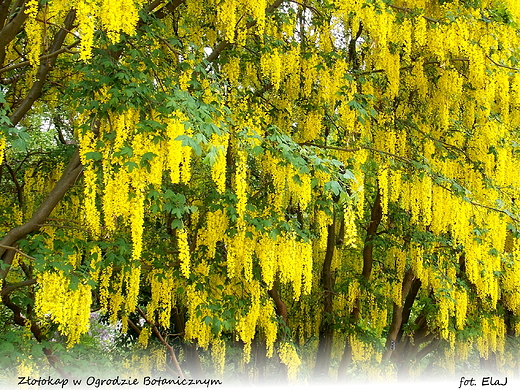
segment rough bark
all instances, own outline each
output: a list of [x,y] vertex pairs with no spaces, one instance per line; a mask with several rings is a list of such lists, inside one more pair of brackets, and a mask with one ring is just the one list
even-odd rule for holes
[[26,235],[39,229],[39,225],[43,224],[52,211],[68,190],[74,183],[80,174],[83,168],[80,163],[79,152],[76,151],[58,182],[30,219],[24,224],[14,228],[7,233],[0,241],[0,258],[2,259],[3,265],[0,271],[0,279],[4,280],[8,272],[12,259],[9,253],[15,254],[13,250],[6,249],[2,246],[15,246],[17,241],[25,237]]
[[323,316],[319,333],[319,341],[315,368],[314,369],[314,375],[316,378],[323,377],[327,377],[330,364],[333,336],[332,302],[333,288],[334,288],[331,267],[336,242],[335,231],[336,222],[334,217],[332,222],[328,227],[327,244],[325,257],[322,272],[323,302]]
[[[393,308],[392,320],[387,337],[386,342],[386,350],[382,360],[387,360],[391,358],[392,354],[396,347],[397,341],[397,337],[401,328],[403,321],[403,314],[404,304],[397,305],[399,304],[394,303]],[[405,274],[404,279],[402,285],[402,297],[407,297],[408,294],[412,286],[414,278],[412,271],[409,269]]]
[[197,345],[194,343],[187,342],[184,340],[185,324],[185,311],[181,306],[177,306],[174,311],[173,318],[175,326],[176,333],[180,335],[182,342],[181,342],[185,357],[186,357],[187,369],[190,373],[193,378],[204,378],[204,373],[202,369],[199,356],[197,350]]
[[[0,31],[0,48],[4,49],[2,50],[5,57],[5,47],[15,38],[24,22],[28,16],[25,12],[25,5],[28,0],[19,0],[14,4],[12,8],[12,12],[15,12],[14,16],[4,25]],[[2,14],[5,15],[4,22],[9,14],[9,9],[1,9]],[[4,58],[1,58],[1,63],[3,63]]]
[[406,297],[404,307],[403,306],[402,319],[401,324],[396,339],[396,343],[399,343],[402,338],[404,330],[404,326],[408,323],[411,313],[411,309],[419,291],[422,284],[421,279],[415,279],[413,282],[410,290]]
[[[42,94],[43,88],[47,80],[47,77],[50,71],[56,62],[57,56],[56,55],[41,62],[36,76],[36,80],[33,84],[28,94],[18,107],[17,106],[10,118],[11,124],[16,125],[31,108],[34,103]],[[57,52],[62,46],[68,32],[72,27],[75,17],[75,10],[70,10],[65,19],[64,26],[56,35],[50,49],[51,53]]]
[[[396,364],[398,377],[404,379],[408,378],[411,366],[413,361],[418,361],[424,357],[434,349],[433,344],[436,342],[434,334],[430,333],[425,313],[423,312],[418,316],[414,322],[416,329],[413,335],[402,336],[402,329],[398,335],[399,342],[395,352],[392,357],[393,362]],[[404,320],[404,314],[403,319],[402,328],[406,323]]]
[[[42,342],[44,338],[43,333],[37,322],[29,320],[23,316],[21,307],[12,302],[8,294],[4,294],[1,298],[3,304],[13,312],[13,319],[16,324],[23,327],[28,327],[38,343]],[[63,369],[63,365],[57,356],[53,352],[51,348],[42,348],[43,351],[50,365],[64,378],[71,378],[70,374]]]
[[270,296],[273,300],[275,304],[276,310],[276,314],[282,317],[282,318],[287,325],[287,320],[288,314],[287,307],[281,298],[278,292],[278,282],[276,279],[274,282],[273,288],[268,291],[268,292]]

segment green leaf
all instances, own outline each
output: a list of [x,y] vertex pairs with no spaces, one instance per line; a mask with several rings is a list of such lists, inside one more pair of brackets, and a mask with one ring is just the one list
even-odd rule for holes
[[124,163],[124,166],[126,166],[128,171],[128,172],[132,172],[134,169],[139,167],[138,164],[132,161],[128,161]]
[[93,152],[88,152],[85,154],[85,158],[88,160],[98,161],[102,160],[102,155],[100,152],[92,151]]
[[133,155],[133,149],[129,146],[125,146],[118,152],[114,153],[114,157],[126,156],[130,159]]
[[147,152],[142,155],[140,162],[141,166],[142,166],[152,160],[152,159],[157,155],[152,152]]
[[343,190],[340,184],[336,181],[330,181],[324,184],[324,191],[327,192],[331,192],[335,195],[338,196]]

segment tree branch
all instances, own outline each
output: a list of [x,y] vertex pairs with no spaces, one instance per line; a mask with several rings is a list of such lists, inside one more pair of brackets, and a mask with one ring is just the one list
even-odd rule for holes
[[28,255],[17,248],[12,246],[6,245],[4,245],[0,244],[0,247],[6,249],[12,250],[27,258],[31,260],[35,260],[35,258]]
[[177,359],[173,347],[165,341],[165,340],[154,323],[148,319],[145,313],[138,307],[137,310],[139,313],[143,318],[152,328],[154,332],[160,341],[167,349],[173,362],[176,369],[182,380],[183,378],[184,380],[184,376]]
[[[211,62],[215,61],[225,48],[226,48],[231,44],[227,41],[222,41],[215,47],[211,53],[207,56],[206,61]],[[276,0],[274,3],[265,10],[265,13],[268,14],[273,12],[282,4],[283,0]],[[256,23],[254,20],[253,22],[249,22],[246,27],[246,28],[250,28],[254,26]]]
[[[5,48],[16,36],[28,16],[25,12],[25,4],[27,0],[22,0],[17,3],[13,8],[19,7],[18,13],[16,15],[11,21],[0,30],[0,48]],[[1,61],[3,63],[3,57]]]
[[19,205],[21,208],[23,205],[23,193],[22,188],[16,176],[16,174],[9,164],[6,162],[5,164],[14,183],[16,188]]
[[12,261],[4,257],[6,252],[14,252],[13,250],[4,248],[7,246],[12,246],[20,239],[30,233],[39,229],[38,225],[43,224],[57,204],[77,179],[83,168],[80,162],[79,155],[79,151],[76,151],[63,173],[63,174],[52,190],[33,215],[30,220],[24,224],[10,230],[0,241],[0,258],[2,258],[4,263],[4,268],[0,269],[0,279],[4,279],[8,272],[8,268]]
[[[392,321],[387,335],[386,344],[386,350],[383,357],[383,360],[388,360],[391,358],[392,354],[395,349],[397,341],[397,337],[403,321],[403,312],[404,306],[402,300],[401,302],[393,304],[393,308]],[[408,269],[404,276],[402,284],[402,297],[407,297],[410,290],[413,284],[414,276],[411,269]]]
[[[50,53],[43,55],[39,56],[40,61],[41,61],[55,57],[62,53],[67,52],[74,47],[81,41],[79,40],[78,40],[73,43],[60,49]],[[23,62],[18,63],[7,66],[0,69],[0,74],[22,67],[29,66],[31,62],[27,61],[23,61]]]
[[276,314],[282,317],[283,321],[287,324],[288,313],[287,308],[285,304],[279,295],[278,290],[278,284],[277,280],[275,280],[273,286],[273,288],[268,291],[269,296],[272,298],[275,303],[276,309]]
[[0,296],[2,297],[9,294],[13,291],[19,288],[35,284],[37,282],[36,279],[30,279],[14,284],[5,286],[0,292]]
[[[40,97],[47,78],[48,73],[55,63],[57,55],[47,58],[47,61],[42,62],[36,75],[36,80],[33,84],[29,92],[23,101],[16,109],[10,117],[10,121],[14,127],[30,109],[36,100]],[[73,22],[75,19],[75,11],[73,8],[67,15],[65,19],[64,26],[56,35],[53,43],[51,47],[51,53],[56,52],[60,49],[65,39],[68,30],[71,29]]]
[[486,58],[489,60],[496,66],[511,70],[518,72],[520,72],[520,68],[513,67],[498,63],[491,58],[490,56],[486,55]]
[[[412,13],[413,11],[412,9],[395,5],[389,4],[389,7],[395,10],[404,12],[408,13]],[[440,23],[440,20],[439,20],[423,15],[422,17],[426,20],[431,22],[434,23]]]
[[305,146],[310,146],[317,147],[323,149],[328,149],[341,151],[346,152],[355,152],[363,150],[368,150],[393,157],[399,160],[410,164],[411,160],[405,157],[401,156],[385,151],[377,149],[367,146],[362,146],[355,148],[347,148],[325,145],[321,145],[309,142],[303,142],[298,145]]

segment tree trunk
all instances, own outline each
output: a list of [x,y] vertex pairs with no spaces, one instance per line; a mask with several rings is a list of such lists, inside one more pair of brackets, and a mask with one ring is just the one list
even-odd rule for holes
[[[397,341],[397,337],[401,328],[403,321],[403,311],[404,307],[403,304],[398,305],[394,303],[393,308],[392,320],[387,337],[386,342],[386,350],[382,360],[388,361],[391,357],[393,352],[396,348]],[[410,268],[405,274],[404,279],[402,285],[402,297],[407,297],[410,290],[412,286],[414,277],[412,272]]]
[[[362,277],[368,282],[371,277],[373,261],[373,241],[376,235],[379,226],[382,220],[382,210],[380,197],[380,193],[378,191],[371,212],[371,219],[368,226],[367,233],[363,250],[363,262]],[[352,355],[351,347],[348,336],[347,337],[343,354],[338,369],[338,381],[345,381],[347,378],[347,369],[350,364]],[[359,314],[360,302],[358,298],[350,315],[353,323],[357,322],[359,318]]]
[[319,333],[319,342],[314,373],[315,378],[327,377],[329,369],[332,349],[333,333],[332,303],[333,285],[334,284],[331,270],[331,266],[336,242],[335,231],[336,220],[334,216],[332,223],[328,226],[327,245],[324,263],[322,270],[322,282],[324,298],[324,302],[323,315]]
[[185,357],[186,357],[187,370],[183,369],[190,372],[192,378],[203,378],[204,374],[201,366],[200,359],[197,351],[197,347],[196,343],[187,342],[184,340],[185,324],[184,310],[181,306],[177,306],[174,311],[173,318],[175,326],[176,333],[181,335],[181,342]]

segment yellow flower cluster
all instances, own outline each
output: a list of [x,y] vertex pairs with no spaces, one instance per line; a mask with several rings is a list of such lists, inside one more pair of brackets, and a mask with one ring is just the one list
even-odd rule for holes
[[175,282],[173,276],[173,269],[168,270],[153,270],[149,273],[148,278],[151,290],[151,299],[147,306],[147,314],[148,318],[154,318],[157,310],[158,312],[158,318],[159,324],[165,328],[170,328],[170,321],[171,309],[175,302],[174,297],[175,299],[174,292]]
[[4,158],[5,151],[6,147],[6,141],[4,137],[2,136],[0,136],[0,165],[2,165]]
[[314,140],[321,136],[322,128],[322,123],[323,115],[319,112],[311,112],[305,114],[305,118],[302,125],[302,130],[301,135],[303,143]]
[[211,175],[214,182],[219,193],[223,194],[226,189],[226,167],[227,169],[226,158],[227,153],[229,138],[229,133],[223,133],[219,135],[215,133],[212,136],[211,144],[215,147],[215,159],[211,168]]
[[114,173],[107,178],[105,174],[105,189],[102,202],[105,227],[109,232],[114,232],[116,228],[116,221],[119,216],[127,218],[131,215],[131,206],[128,200],[128,196],[130,189],[130,175],[126,169],[120,169],[119,171]]
[[138,341],[140,345],[144,348],[145,348],[148,346],[149,338],[151,334],[151,330],[150,326],[143,326],[140,333],[139,334]]
[[36,377],[40,375],[40,370],[37,365],[35,361],[37,360],[30,358],[33,356],[29,356],[29,359],[24,360],[20,359],[20,362],[17,367],[17,376],[20,377],[29,377],[31,376]]
[[87,0],[76,3],[76,17],[78,21],[78,28],[81,34],[80,53],[79,55],[81,60],[89,60],[92,55],[92,48],[94,41],[95,19],[97,15],[97,4],[96,0]]
[[98,209],[96,202],[97,194],[97,177],[96,173],[92,167],[89,165],[84,168],[84,184],[85,182],[84,191],[85,197],[84,204],[84,208],[86,221],[88,226],[94,235],[99,236],[100,232],[101,232],[100,217]]
[[182,145],[182,141],[175,139],[179,136],[184,135],[189,135],[189,131],[186,130],[184,124],[182,123],[185,118],[181,114],[180,119],[174,118],[168,121],[166,133],[168,141],[167,144],[167,165],[172,183],[177,183],[182,182],[187,183],[191,175],[190,161],[191,157],[191,148]]
[[213,363],[215,368],[215,372],[219,375],[223,375],[225,365],[226,349],[226,345],[225,341],[221,338],[217,338],[212,341],[211,348],[211,354]]
[[[216,10],[217,11],[216,20],[217,28],[222,31],[225,38],[228,42],[233,43],[235,42],[237,37],[235,32],[241,20],[246,18],[242,16],[251,15],[256,22],[255,27],[260,35],[263,34],[266,22],[265,10],[266,6],[266,0],[257,0],[253,1],[249,0],[223,0],[218,3]],[[238,39],[239,45],[244,43],[243,39]],[[238,33],[244,30],[239,28]]]
[[180,267],[182,275],[186,278],[189,278],[190,274],[190,261],[191,263],[190,256],[191,258],[187,234],[186,230],[183,228],[178,230],[177,231],[177,241],[179,253]]
[[109,302],[109,310],[110,314],[109,319],[110,323],[113,324],[117,323],[119,313],[122,308],[125,299],[123,295],[123,276],[120,271],[119,273],[113,273],[112,276],[111,286],[112,288],[109,294],[108,300]]
[[270,300],[262,304],[260,312],[259,321],[259,325],[263,328],[265,336],[266,348],[267,349],[266,356],[269,358],[273,356],[274,349],[274,345],[277,338],[278,329],[276,321],[276,316],[274,306]]
[[287,374],[289,381],[295,381],[301,364],[301,360],[293,344],[286,342],[282,342],[278,349],[278,354],[281,362],[287,366]]
[[351,203],[349,203],[344,205],[344,221],[345,229],[344,244],[346,247],[357,248],[358,234],[356,224],[355,225],[356,216]]
[[102,0],[99,12],[99,17],[104,28],[107,32],[108,38],[112,43],[116,43],[119,39],[120,32],[130,35],[135,34],[135,31],[139,17],[138,14],[138,7],[144,3],[144,1],[124,0]]
[[141,269],[140,265],[135,265],[130,267],[130,270],[125,272],[126,295],[125,304],[125,309],[126,313],[132,313],[135,309],[137,305],[140,288],[140,283]]
[[240,73],[240,58],[236,57],[234,57],[229,60],[229,62],[224,65],[222,69],[223,73],[226,75],[229,80],[231,85],[233,86],[237,86],[239,81]]
[[[91,52],[94,41],[94,37],[96,26],[100,25],[106,32],[110,41],[114,43],[117,42],[121,33],[130,35],[134,35],[139,18],[138,11],[145,4],[145,0],[123,0],[119,1],[109,0],[86,0],[72,4],[76,10],[76,17],[78,22],[77,31],[81,37],[80,50],[80,59],[85,60],[91,59]],[[35,19],[37,12],[38,0],[30,0],[26,6],[26,12],[29,16],[29,20],[26,24],[26,29],[31,43],[31,64],[37,64],[40,51],[39,44],[36,48],[34,37],[41,45],[42,41],[41,27],[36,24]],[[71,5],[70,1],[58,0],[54,0],[46,4],[46,19],[51,20],[57,15],[62,15]],[[34,34],[38,31],[38,35]]]
[[282,66],[281,57],[278,50],[274,49],[271,53],[266,53],[262,54],[260,61],[260,66],[261,72],[263,77],[269,80],[272,84],[274,89],[277,90],[279,89],[282,78]]
[[376,352],[372,344],[368,344],[359,339],[356,335],[349,335],[349,342],[351,346],[352,352],[352,360],[355,362],[367,362],[374,358],[375,360],[380,362],[381,358],[381,352]]
[[455,309],[455,301],[451,297],[446,294],[440,294],[437,298],[437,302],[438,308],[436,315],[436,322],[438,327],[440,331],[440,337],[444,339],[448,339],[450,335],[449,326],[449,322],[450,316],[454,313]]
[[237,324],[235,328],[237,332],[237,338],[239,337],[245,343],[243,353],[243,359],[246,364],[250,361],[251,348],[252,342],[255,336],[261,310],[260,299],[260,287],[258,281],[254,281],[249,284],[251,300],[251,306],[245,316],[240,316]]
[[[194,285],[188,285],[186,288],[186,301],[188,312],[188,318],[185,329],[185,336],[187,340],[197,340],[199,346],[205,349],[207,349],[211,340],[211,331],[210,326],[206,324],[203,320],[206,316],[211,316],[211,313],[206,309],[201,310],[200,305],[207,303],[208,291],[196,291]],[[200,316],[196,314],[200,310]]]
[[328,231],[327,227],[332,223],[332,219],[326,212],[322,210],[318,210],[315,214],[315,223],[317,227],[319,235],[317,242],[318,249],[322,251],[326,249],[327,243]]
[[301,60],[302,70],[302,74],[304,78],[303,83],[301,86],[301,92],[304,97],[309,97],[311,93],[313,85],[317,77],[317,70],[316,68],[319,63],[318,56],[314,53],[306,58],[304,56]]
[[482,335],[477,338],[476,342],[476,346],[482,358],[488,359],[490,352],[497,352],[501,353],[504,351],[506,331],[506,327],[504,321],[504,319],[496,315],[489,317],[485,317],[481,319]]
[[25,24],[25,29],[27,36],[29,52],[27,56],[29,61],[32,66],[38,66],[40,61],[39,59],[41,52],[41,46],[43,42],[43,38],[42,29],[39,22],[37,21],[38,7],[38,0],[29,0],[25,6],[25,12],[28,16],[27,20]]
[[91,277],[95,282],[99,282],[101,268],[100,270],[100,264],[102,260],[102,253],[100,248],[97,244],[94,247],[90,249],[90,260],[91,258],[90,265],[91,269],[90,274]]
[[291,283],[294,293],[294,297],[297,301],[301,294],[309,294],[312,286],[312,274],[313,254],[311,242],[298,241],[294,234],[281,234],[275,241],[266,234],[264,234],[259,237],[254,246],[254,250],[259,260],[260,265],[264,282],[270,287],[274,281],[274,276],[279,273],[281,281],[285,283]]
[[100,306],[102,310],[107,311],[109,307],[109,292],[110,280],[112,276],[112,267],[113,266],[109,265],[101,271],[101,274],[99,280],[99,298]]
[[226,257],[227,269],[227,274],[229,278],[232,278],[243,273],[247,282],[251,281],[252,277],[252,259],[254,243],[251,239],[246,237],[246,228],[244,220],[239,220],[237,228],[237,233],[233,236],[225,236],[224,241],[226,245],[227,253]]
[[245,7],[254,19],[256,21],[255,28],[260,36],[264,33],[264,31],[266,20],[266,15],[265,11],[267,7],[267,0],[245,0],[244,3]]
[[35,298],[35,311],[39,317],[44,317],[49,315],[51,320],[58,325],[58,330],[67,337],[69,347],[79,342],[80,336],[89,330],[90,309],[92,301],[91,288],[87,284],[80,283],[75,290],[69,289],[69,279],[65,277],[62,271],[58,272],[45,271],[37,277],[39,287],[36,291]]
[[199,234],[197,244],[206,246],[208,251],[206,256],[211,259],[215,257],[216,243],[222,239],[228,227],[228,220],[225,210],[220,209],[212,213],[211,211],[206,214],[206,228],[199,230]]
[[130,220],[132,240],[133,245],[132,252],[132,259],[136,260],[140,259],[143,247],[142,238],[143,233],[144,229],[144,193],[142,190],[137,192],[130,202],[131,206],[130,211]]
[[235,179],[235,193],[237,197],[237,213],[240,218],[244,218],[247,202],[247,154],[245,150],[241,150],[237,152],[237,157]]
[[[504,262],[505,263],[503,267],[504,271],[502,278],[502,284],[504,303],[511,311],[517,315],[520,313],[520,253],[518,245],[518,242],[515,242],[515,246],[513,251],[511,257]],[[520,323],[517,323],[516,328],[516,334],[520,333]]]
[[275,189],[271,195],[273,206],[280,211],[283,207],[287,207],[292,199],[293,204],[298,204],[302,210],[307,209],[310,204],[312,197],[312,191],[311,176],[307,173],[298,172],[291,164],[283,165],[280,159],[274,156],[270,153],[266,153],[262,160],[262,165],[267,173],[271,175]]
[[152,366],[157,371],[166,371],[167,368],[166,361],[167,354],[164,347],[156,347],[158,348],[154,348],[151,352],[151,356]]
[[349,311],[351,311],[356,303],[356,301],[360,296],[361,292],[359,282],[355,280],[348,284],[348,291],[346,299],[346,302],[349,309]]
[[237,23],[237,0],[222,0],[217,7],[217,16],[218,24],[220,28],[224,33],[225,38],[228,42],[233,43],[235,39],[235,30]]
[[464,329],[466,322],[468,307],[468,296],[466,290],[462,288],[455,289],[455,297],[454,297],[456,304],[456,328],[460,330]]

